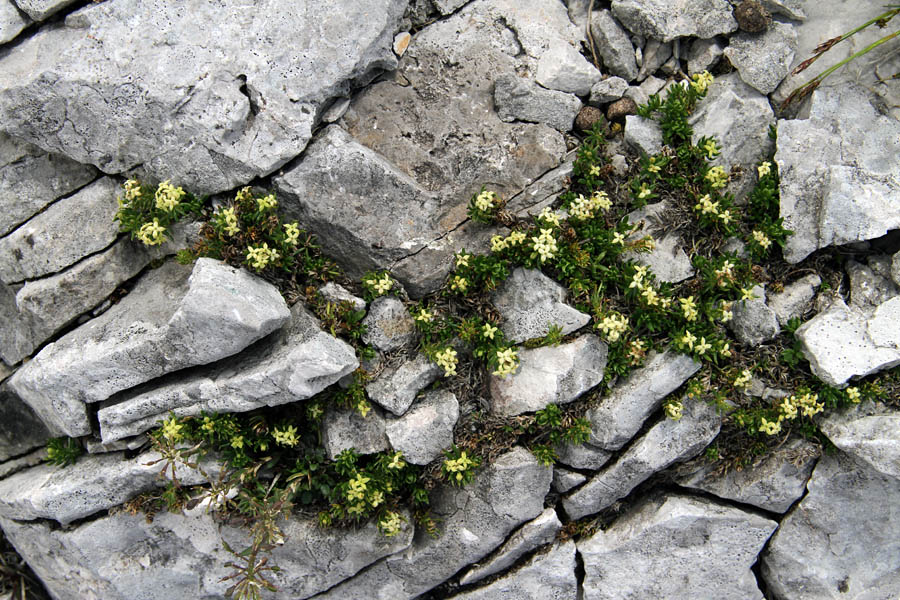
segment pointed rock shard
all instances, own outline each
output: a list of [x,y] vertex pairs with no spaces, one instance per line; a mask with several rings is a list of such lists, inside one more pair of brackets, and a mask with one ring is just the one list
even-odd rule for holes
[[442,452],[453,445],[453,430],[459,418],[459,405],[455,395],[447,389],[430,391],[400,418],[388,420],[385,425],[385,432],[392,448],[402,453],[405,460],[411,464],[425,465],[441,456]]
[[383,370],[377,378],[366,386],[366,391],[370,399],[397,416],[402,416],[409,408],[418,393],[436,380],[443,372],[440,366],[430,360],[423,354],[418,354],[414,360],[408,361],[395,368],[388,367]]
[[570,540],[555,544],[546,551],[536,554],[519,567],[486,586],[478,589],[453,596],[451,600],[494,600],[505,598],[520,600],[576,600],[578,596],[578,582],[576,578],[576,568],[575,543]]
[[165,374],[191,366],[207,364],[234,354],[285,324],[290,319],[290,311],[276,288],[251,274],[203,257],[197,261],[192,271],[175,263],[169,263],[145,276],[126,298],[106,312],[46,347],[11,378],[10,384],[53,431],[76,437],[91,433],[84,404],[104,400],[116,393]]

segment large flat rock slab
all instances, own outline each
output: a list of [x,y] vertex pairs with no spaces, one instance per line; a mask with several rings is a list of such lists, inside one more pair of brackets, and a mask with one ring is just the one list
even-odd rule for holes
[[0,462],[25,453],[34,448],[45,445],[50,438],[50,434],[46,427],[30,407],[21,400],[8,384],[4,383],[0,387]]
[[492,600],[500,598],[514,598],[518,600],[576,600],[578,596],[578,584],[576,578],[576,547],[574,542],[570,540],[555,544],[546,551],[532,557],[512,572],[481,588],[453,596],[453,600]]
[[820,429],[837,447],[885,475],[900,480],[900,411],[883,404],[874,402],[857,405],[838,413],[831,413],[819,422]]
[[155,427],[171,413],[181,416],[196,415],[204,411],[217,413],[242,412],[266,406],[273,406],[308,399],[355,370],[359,365],[353,347],[323,331],[318,321],[300,302],[292,306],[290,323],[279,331],[242,352],[200,372],[193,370],[185,375],[176,374],[162,381],[153,381],[117,398],[116,403],[100,408],[98,413],[101,435],[105,443],[138,434]]
[[319,114],[333,98],[347,94],[352,83],[365,83],[381,69],[397,66],[390,44],[407,3],[402,0],[364,0],[343,5],[315,4],[299,8],[291,0],[227,1],[221,4],[188,6],[162,0],[131,0],[85,6],[56,27],[45,27],[0,60],[0,119],[4,130],[46,149],[115,174],[137,167],[150,180],[170,179],[199,194],[228,190],[255,177],[270,173],[303,151]]
[[188,367],[210,363],[234,354],[284,325],[291,314],[277,288],[245,271],[232,268],[212,259],[199,259],[192,270],[171,262],[145,276],[130,294],[113,308],[46,347],[11,378],[10,384],[53,431],[75,436],[91,433],[84,404],[104,400],[116,393],[165,374]]

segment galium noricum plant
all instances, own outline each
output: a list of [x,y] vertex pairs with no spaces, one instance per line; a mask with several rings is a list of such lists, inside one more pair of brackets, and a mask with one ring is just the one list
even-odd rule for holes
[[168,181],[161,182],[155,189],[145,185],[135,179],[128,179],[124,185],[124,192],[118,199],[119,209],[115,217],[120,223],[122,231],[129,233],[133,239],[138,240],[147,246],[161,245],[167,238],[171,240],[171,226],[190,215],[199,215],[202,207],[202,201],[179,187],[175,187]]

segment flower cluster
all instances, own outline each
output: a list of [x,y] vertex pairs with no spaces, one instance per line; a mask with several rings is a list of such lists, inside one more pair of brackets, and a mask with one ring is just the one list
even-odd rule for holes
[[498,365],[493,374],[504,378],[509,375],[515,373],[519,364],[519,359],[516,350],[511,347],[496,351],[495,357]]
[[705,93],[710,85],[714,81],[714,77],[707,71],[703,71],[702,73],[698,73],[693,75],[690,85],[696,91],[700,93]]
[[560,224],[560,219],[558,215],[548,206],[544,207],[537,217],[538,221],[543,221],[544,223],[557,228]]
[[391,511],[386,511],[382,517],[378,520],[378,528],[384,536],[389,538],[394,536],[401,532],[403,526],[404,520],[398,513]]
[[612,343],[618,341],[622,335],[626,333],[629,326],[629,322],[627,317],[619,313],[613,312],[604,317],[601,321],[597,323],[596,327],[602,331],[608,342]]
[[139,198],[141,194],[141,186],[139,181],[134,179],[128,179],[123,186],[125,191],[124,195],[125,201],[124,203],[129,203]]
[[152,222],[144,223],[137,232],[137,238],[148,246],[158,245],[162,244],[165,240],[164,234],[166,230],[163,226],[161,226],[158,219],[154,218]]
[[299,442],[299,438],[297,436],[297,427],[290,425],[282,429],[274,428],[272,435],[276,443],[283,446],[292,447],[296,446]]
[[296,221],[292,223],[288,223],[283,225],[285,232],[285,238],[288,243],[294,246],[298,245],[300,233],[299,225]]
[[611,208],[612,204],[606,192],[600,190],[593,192],[587,199],[584,195],[580,194],[573,200],[569,206],[568,211],[570,218],[577,220],[587,220],[593,218],[598,210],[607,211]]
[[255,246],[248,246],[246,253],[246,262],[256,270],[260,271],[270,264],[275,262],[280,258],[280,254],[275,248],[269,248],[268,243],[264,242],[263,244]]
[[481,461],[477,458],[472,458],[468,456],[466,451],[462,451],[457,458],[450,458],[455,452],[450,450],[442,465],[442,472],[446,475],[452,484],[461,485],[465,483],[470,479],[475,468],[479,466]]
[[855,404],[861,402],[861,397],[860,390],[856,387],[848,387],[845,391],[849,400]]
[[669,400],[664,405],[664,411],[667,417],[672,420],[677,421],[681,419],[683,415],[684,406],[681,400]]
[[733,221],[734,217],[730,209],[720,209],[720,200],[713,201],[709,194],[706,194],[698,200],[693,209],[700,212],[701,216],[708,216],[719,220],[724,225],[728,225]]
[[[177,207],[184,196],[185,192],[182,187],[175,187],[171,185],[169,179],[159,184],[155,194],[156,208],[166,212],[171,212]],[[126,198],[127,196],[127,188],[126,190]]]
[[548,259],[554,258],[558,249],[556,241],[552,233],[552,229],[540,229],[540,236],[533,236],[532,239],[535,253],[540,257],[540,262],[543,263]]
[[451,290],[458,293],[465,294],[468,289],[468,280],[464,277],[457,275],[455,275],[451,281]]
[[758,230],[754,230],[751,234],[753,241],[757,244],[765,251],[771,246],[772,242],[770,238],[763,232]]
[[276,208],[278,204],[274,194],[270,194],[263,197],[257,198],[258,210],[261,212],[272,209]]
[[693,296],[689,296],[686,298],[680,298],[679,303],[681,307],[683,315],[686,321],[693,322],[697,320],[699,313],[696,303]]
[[727,285],[735,282],[735,276],[734,272],[735,264],[730,260],[726,259],[723,263],[722,266],[714,271],[719,287],[727,287]]
[[444,370],[444,376],[448,377],[456,374],[456,368],[458,364],[457,351],[452,348],[448,347],[435,353],[434,357],[435,363]]
[[163,421],[162,432],[163,437],[171,442],[177,442],[181,440],[183,436],[182,430],[184,426],[181,424],[175,416],[171,416]]
[[744,388],[748,387],[751,381],[752,375],[749,369],[743,369],[734,380],[733,384],[735,388]]
[[228,235],[233,236],[239,232],[239,228],[237,216],[236,216],[234,207],[230,207],[220,211],[219,215],[222,221],[223,229]]
[[434,320],[434,313],[430,311],[423,307],[414,316],[414,320],[418,322],[423,324],[428,323],[432,323]]
[[758,177],[761,178],[771,174],[771,163],[768,161],[764,161],[757,167],[758,173]]
[[728,184],[729,177],[724,168],[720,166],[713,166],[707,173],[705,177],[711,188],[716,189],[724,188]]
[[477,195],[475,199],[475,205],[477,209],[483,212],[490,212],[495,206],[496,196],[495,192],[484,190]]
[[487,224],[492,222],[495,212],[502,206],[502,202],[496,193],[482,188],[481,192],[473,196],[469,203],[467,211],[468,216],[474,221]]
[[363,278],[362,282],[364,287],[374,296],[377,297],[381,296],[389,292],[393,286],[393,281],[387,272],[383,272],[381,275],[373,274]]

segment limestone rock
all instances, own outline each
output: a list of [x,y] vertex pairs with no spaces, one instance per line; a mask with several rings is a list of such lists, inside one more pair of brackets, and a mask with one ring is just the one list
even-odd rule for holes
[[318,596],[315,600],[411,600],[449,578],[462,568],[479,560],[502,543],[508,534],[519,525],[538,516],[543,511],[543,499],[549,489],[552,469],[541,466],[527,449],[516,448],[502,455],[475,477],[472,483],[463,488],[446,487],[439,490],[431,505],[436,517],[443,523],[439,537],[424,535],[417,536],[408,550],[388,557],[351,579]]
[[662,136],[662,132],[658,124],[654,121],[649,119],[645,119],[636,115],[627,115],[625,121],[625,129],[624,138],[626,143],[639,152],[651,156],[659,153],[663,149]]
[[12,474],[22,470],[28,468],[41,464],[47,460],[47,454],[46,447],[41,447],[36,450],[18,457],[0,462],[0,479],[5,478]]
[[548,89],[583,96],[589,94],[591,88],[601,77],[601,73],[592,65],[572,46],[568,44],[555,44],[542,53],[538,60],[535,79],[540,85]]
[[669,59],[672,55],[672,43],[663,43],[653,39],[649,39],[643,49],[642,57],[643,59],[637,78],[641,82],[658,71]]
[[575,600],[578,596],[578,584],[576,578],[575,543],[570,540],[553,545],[549,550],[533,557],[520,567],[490,584],[478,589],[453,596],[453,600],[494,600],[498,598],[514,598],[518,600]]
[[626,30],[618,23],[609,10],[600,10],[593,12],[591,20],[591,32],[597,51],[602,58],[604,66],[611,73],[622,78],[627,82],[635,80],[638,74],[638,69],[635,59],[635,52]]
[[29,17],[35,21],[43,21],[57,12],[73,4],[76,0],[16,0],[19,9],[25,12]]
[[691,44],[687,59],[688,70],[688,74],[692,75],[706,71],[713,67],[720,59],[724,51],[724,47],[718,39],[713,38],[711,39],[697,39]]
[[[892,281],[888,275],[878,273],[870,267],[849,259],[846,264],[845,269],[850,279],[850,304],[867,312],[896,296],[900,295],[900,288]],[[870,259],[875,257],[870,255]]]
[[666,217],[668,205],[664,200],[630,212],[626,217],[631,225],[640,227],[627,239],[636,241],[650,234],[657,244],[652,252],[642,252],[626,251],[623,256],[627,259],[649,267],[659,281],[677,283],[693,276],[695,272],[691,260],[684,250],[681,235],[667,231],[670,223]]
[[494,375],[490,377],[491,411],[496,415],[511,416],[541,410],[551,403],[562,404],[572,402],[602,381],[606,364],[607,345],[592,334],[585,334],[568,343],[553,347],[519,350],[520,363],[517,372],[504,378]]
[[428,393],[399,419],[386,421],[385,432],[392,448],[396,451],[402,452],[405,460],[411,464],[425,465],[439,457],[443,451],[449,449],[453,444],[453,430],[459,417],[459,405],[455,395],[450,391],[441,389]]
[[752,505],[772,512],[785,513],[805,492],[807,483],[820,453],[816,446],[804,440],[796,438],[768,453],[741,470],[730,470],[719,474],[716,464],[700,458],[677,469],[675,481],[680,485],[692,489],[699,489],[720,497]]
[[728,48],[724,49],[724,54],[738,71],[743,81],[764,94],[768,94],[775,90],[788,73],[797,48],[797,35],[792,25],[775,21],[762,35],[739,33],[731,37]]
[[649,76],[643,79],[639,86],[631,86],[625,93],[625,97],[634,101],[636,105],[640,105],[647,104],[651,95],[659,93],[665,86],[665,81],[659,78]]
[[554,470],[552,484],[553,489],[558,493],[562,494],[569,491],[585,482],[588,478],[580,473],[566,469],[556,464]]
[[763,545],[779,524],[755,514],[699,498],[674,495],[645,501],[606,529],[577,544],[585,565],[584,600],[627,598],[712,598],[734,600],[762,600],[763,596],[750,569]]
[[329,282],[320,288],[319,292],[327,301],[335,303],[350,302],[354,309],[358,311],[364,311],[366,308],[366,303],[363,299],[353,295],[342,286],[333,282]]
[[611,457],[612,453],[608,451],[589,444],[575,444],[567,442],[555,448],[560,463],[577,469],[592,470],[599,470]]
[[632,372],[627,379],[616,385],[597,407],[590,410],[586,415],[591,424],[591,444],[607,450],[617,450],[625,445],[640,429],[646,419],[659,409],[663,400],[700,369],[700,365],[689,356],[667,351],[663,353],[653,353],[642,367]]
[[193,370],[185,374],[176,373],[161,381],[153,381],[117,397],[116,402],[100,408],[98,416],[102,438],[107,443],[145,431],[158,425],[171,412],[179,416],[197,415],[204,411],[221,413],[249,411],[264,406],[273,406],[308,399],[355,370],[359,365],[354,349],[348,344],[321,330],[318,320],[299,302],[290,310],[291,322],[279,331],[238,354],[206,369]]
[[809,274],[784,287],[783,291],[779,293],[767,293],[767,305],[774,311],[779,324],[784,327],[790,319],[802,317],[811,307],[818,287],[821,283],[821,278],[815,274]]
[[199,259],[191,271],[174,263],[167,264],[144,277],[130,294],[108,311],[46,347],[11,378],[10,384],[52,430],[74,437],[91,433],[84,404],[104,400],[115,393],[182,368],[210,363],[233,354],[285,324],[291,314],[276,288],[245,271],[232,268],[211,259]]
[[512,122],[517,120],[545,124],[562,132],[571,131],[575,118],[583,105],[576,96],[552,89],[545,89],[530,81],[512,74],[504,74],[495,79],[494,99],[498,114],[503,121]]
[[900,190],[900,122],[882,114],[871,104],[866,91],[854,84],[836,88],[824,88],[813,92],[808,118],[778,121],[778,148],[775,156],[780,176],[781,215],[784,219],[784,227],[793,230],[783,249],[786,260],[795,264],[819,248],[876,238],[900,226],[900,216],[893,201]]
[[437,379],[443,372],[441,367],[431,361],[424,354],[418,354],[414,360],[407,361],[395,368],[388,367],[373,381],[366,386],[366,391],[370,399],[397,416],[402,416],[409,408],[418,393]]
[[[162,0],[133,0],[108,4],[92,4],[68,16],[63,27],[43,28],[0,62],[0,118],[6,131],[78,161],[93,164],[108,173],[119,173],[138,166],[147,180],[171,180],[201,195],[226,190],[272,172],[303,151],[319,113],[334,97],[346,95],[352,83],[366,83],[379,69],[393,69],[397,63],[390,44],[407,2],[401,0],[366,0],[342,6],[320,5],[298,12],[290,1],[270,0],[249,14],[244,3],[229,0],[223,5],[209,5],[186,21],[183,6]],[[294,40],[288,49],[281,41],[288,37]]]
[[635,33],[664,42],[669,42],[677,38],[691,36],[705,39],[718,35],[730,33],[737,29],[737,23],[732,15],[732,8],[727,0],[612,0],[612,11],[615,16],[626,28]]
[[396,350],[412,343],[416,337],[416,331],[414,321],[400,300],[392,296],[384,296],[374,300],[371,304],[369,312],[362,322],[367,327],[367,331],[363,336],[363,341],[368,344],[372,344],[378,349],[385,352]]
[[780,328],[775,311],[766,305],[766,294],[762,285],[756,285],[752,290],[754,300],[742,300],[734,304],[733,311],[733,319],[728,323],[735,335],[740,342],[749,346],[756,346],[766,341],[774,339],[780,332]]
[[590,93],[590,103],[597,105],[615,101],[622,97],[628,88],[628,83],[625,79],[616,76],[612,76],[595,83],[592,87]]
[[387,450],[390,448],[385,432],[386,421],[379,408],[375,407],[364,417],[352,408],[343,408],[333,407],[327,411],[321,426],[322,442],[327,458],[333,461],[343,450],[352,449],[361,454],[371,454]]
[[674,463],[694,457],[713,440],[720,430],[721,420],[715,409],[704,402],[684,398],[684,416],[677,421],[666,418],[652,427],[622,454],[617,460],[563,500],[563,506],[570,519],[577,519],[604,509],[625,496],[654,473],[663,469]]
[[[150,524],[144,516],[119,512],[66,530],[54,528],[42,522],[24,523],[0,518],[0,523],[8,536],[58,600],[82,600],[87,597],[108,600],[162,600],[187,590],[195,598],[221,598],[231,582],[221,580],[232,571],[225,565],[235,558],[224,550],[221,541],[223,536],[234,549],[242,549],[250,545],[246,530],[217,524],[212,515],[187,516],[164,512],[156,515]],[[398,535],[388,538],[381,534],[374,522],[348,529],[320,527],[315,518],[293,517],[279,524],[286,538],[286,544],[274,547],[270,564],[278,565],[282,570],[267,575],[279,589],[278,598],[305,598],[328,589],[382,557],[402,551],[412,540],[413,531],[411,514],[401,513],[405,524]]]
[[807,18],[806,14],[803,8],[803,0],[759,0],[764,8],[773,14],[781,15],[793,20],[802,21]]
[[0,44],[3,44],[15,38],[31,21],[17,9],[16,5],[10,0],[0,0]]
[[783,521],[761,558],[761,573],[773,596],[789,600],[812,600],[854,598],[893,598],[900,592],[900,552],[898,548],[900,525],[896,507],[900,501],[900,481],[882,474],[863,463],[859,463],[842,453],[824,455],[816,467],[808,484],[808,493]]
[[528,553],[543,545],[550,543],[555,539],[557,534],[563,528],[554,508],[547,508],[535,519],[526,523],[513,533],[505,543],[487,560],[482,564],[469,569],[465,575],[460,579],[460,585],[468,585],[505,570],[512,566]]
[[900,286],[900,252],[898,252],[893,255],[892,259],[891,268],[891,277],[896,285]]
[[[832,386],[841,386],[852,377],[867,375],[900,364],[900,347],[878,345],[875,340],[879,339],[881,328],[874,329],[875,339],[872,337],[871,321],[857,308],[848,306],[838,298],[827,310],[821,312],[798,328],[795,335],[802,345],[802,350],[816,376]],[[896,331],[896,322],[887,324],[890,331]]]
[[818,423],[822,431],[834,445],[883,474],[900,480],[900,412],[879,403],[868,403],[855,406],[840,413],[830,413]]
[[8,384],[1,384],[0,389],[0,462],[25,453],[34,448],[46,444],[51,436],[48,430],[28,405],[23,402]]
[[116,199],[117,183],[110,178],[103,178],[55,204],[0,240],[0,280],[9,283],[35,278],[56,272],[88,255],[103,249],[114,242],[118,234],[119,226],[114,217],[118,209]]
[[896,296],[879,305],[867,323],[867,334],[874,344],[879,347],[885,347],[900,350],[900,314],[900,296]]
[[492,295],[492,302],[503,318],[501,328],[507,340],[518,343],[531,339],[545,336],[553,325],[561,327],[564,336],[585,326],[590,320],[590,316],[575,309],[565,303],[566,291],[564,287],[546,276],[539,270],[520,268],[513,269],[509,276]]
[[62,156],[49,154],[30,144],[0,132],[0,208],[0,236],[5,235],[55,200],[78,189],[93,180],[97,171],[92,167],[80,164]]
[[[148,452],[131,459],[125,459],[123,453],[98,454],[80,458],[75,466],[63,467],[45,464],[20,472],[0,481],[0,517],[19,520],[52,519],[65,525],[73,521],[116,506],[141,493],[165,486],[166,481],[158,476],[164,463],[150,464],[162,458],[158,452]],[[206,479],[196,470],[179,466],[176,472],[181,483],[187,485],[206,483]],[[211,462],[204,469],[213,477],[217,474],[210,468]]]

